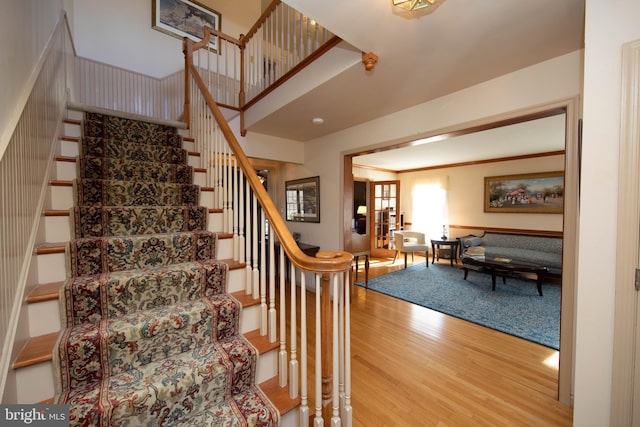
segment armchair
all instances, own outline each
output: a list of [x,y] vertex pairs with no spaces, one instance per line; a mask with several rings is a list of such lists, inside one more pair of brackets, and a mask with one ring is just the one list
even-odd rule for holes
[[355,264],[355,280],[357,281],[358,276],[358,272],[359,258],[364,256],[365,262],[364,266],[365,274],[365,288],[369,289],[368,288],[369,267],[370,247],[370,236],[367,234],[361,234],[353,232],[352,235],[352,253],[354,258]]
[[426,242],[425,234],[420,232],[403,230],[394,232],[396,252],[399,253],[404,253],[404,258],[405,268],[407,268],[407,253],[411,252],[413,260],[413,252],[425,252],[426,264],[428,269],[428,253],[429,247]]

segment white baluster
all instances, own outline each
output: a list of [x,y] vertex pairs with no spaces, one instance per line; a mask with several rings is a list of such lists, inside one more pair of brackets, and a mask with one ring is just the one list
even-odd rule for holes
[[[261,259],[260,272],[260,290],[261,312],[260,334],[263,336],[267,335],[268,317],[268,309],[266,299],[266,255],[265,234],[263,229],[260,238]],[[260,211],[260,217],[261,225],[264,226],[265,220],[264,212]]]
[[335,272],[332,276],[333,313],[332,320],[332,363],[332,412],[331,425],[335,427],[340,427],[340,407],[339,384],[340,359],[339,354],[340,349],[339,336],[339,296],[338,292],[339,284],[339,275]]
[[316,274],[315,277],[316,282],[315,291],[315,317],[316,321],[315,340],[315,352],[316,356],[315,361],[315,393],[316,397],[315,402],[315,410],[314,427],[323,427],[324,425],[322,414],[322,359],[321,330],[321,278],[320,274]]
[[300,318],[301,340],[301,352],[300,356],[301,360],[300,381],[301,398],[300,415],[299,423],[301,427],[308,427],[309,425],[308,387],[307,378],[308,367],[307,358],[307,321],[306,298],[306,276],[304,272],[301,272],[301,314]]
[[283,246],[280,244],[279,253],[279,259],[280,293],[280,313],[279,317],[280,321],[280,340],[279,363],[279,384],[281,388],[287,385],[287,362],[286,339],[286,285],[285,281],[286,277],[285,264],[285,254]]
[[269,299],[269,340],[271,343],[276,342],[276,321],[277,323],[275,304],[275,241],[275,236],[270,226],[269,228]]
[[[297,298],[296,273],[296,269],[293,263],[290,263],[290,285],[291,289],[290,318],[290,337],[291,359],[289,363],[290,378],[289,379],[289,388],[290,398],[293,399],[298,396],[298,371],[297,348]],[[304,291],[302,288],[301,290],[302,294]]]

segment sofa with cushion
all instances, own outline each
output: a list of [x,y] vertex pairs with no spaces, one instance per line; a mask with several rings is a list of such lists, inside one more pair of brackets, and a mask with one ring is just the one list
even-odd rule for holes
[[470,257],[481,261],[486,257],[497,257],[508,258],[515,262],[519,261],[540,265],[546,267],[550,275],[561,276],[562,270],[562,237],[489,232],[485,232],[482,236],[466,236],[458,238],[461,257]]

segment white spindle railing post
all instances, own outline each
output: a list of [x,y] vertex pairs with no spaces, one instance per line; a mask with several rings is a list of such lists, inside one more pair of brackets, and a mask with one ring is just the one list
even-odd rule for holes
[[238,226],[239,222],[238,220],[241,201],[238,184],[238,175],[237,160],[234,155],[233,159],[232,176],[232,199],[231,203],[232,207],[232,221],[233,243],[233,259],[237,261],[240,259],[239,234]]
[[[291,297],[290,302],[290,338],[290,351],[291,355],[289,365],[289,369],[290,373],[289,377],[289,390],[290,398],[293,399],[298,396],[298,383],[299,381],[297,353],[297,302],[296,269],[293,263],[290,263],[290,277]],[[302,288],[301,290],[302,294],[304,291]]]
[[346,287],[343,289],[344,295],[344,316],[345,320],[344,325],[344,347],[343,351],[344,363],[344,398],[342,406],[342,423],[343,427],[352,427],[353,419],[352,421],[353,415],[351,404],[351,356],[350,303],[350,296],[352,285],[350,272],[346,272],[344,282]]
[[[262,259],[264,260],[264,238],[258,235],[258,222],[260,217],[258,214],[258,204],[256,195],[252,192],[251,196],[252,200],[252,233],[253,237],[252,244],[252,269],[253,273],[252,278],[252,291],[254,300],[260,296],[260,289],[263,275],[265,274],[265,270],[260,268],[258,253],[259,247],[261,250],[263,255]],[[262,325],[261,328],[261,335],[266,335],[262,331]]]
[[299,414],[300,418],[299,421],[300,427],[308,427],[309,425],[308,387],[307,376],[308,371],[307,350],[307,320],[306,297],[306,276],[304,272],[301,272],[301,298],[300,308],[301,312],[300,321],[301,344],[300,353],[301,364],[300,375],[300,381],[301,403]]
[[315,410],[314,427],[323,427],[324,424],[322,414],[322,357],[318,357],[318,355],[322,355],[321,335],[322,331],[321,326],[321,275],[316,273],[315,278],[316,281],[315,286],[315,320],[315,352],[316,356],[315,361]]
[[263,231],[260,236],[260,247],[261,251],[260,266],[260,291],[261,311],[260,334],[263,336],[267,335],[268,317],[268,309],[266,299],[266,270],[267,262],[265,238],[264,228],[265,222],[265,216],[262,210],[260,212],[260,224]]
[[277,320],[276,316],[275,299],[275,236],[270,227],[269,228],[269,252],[268,256],[269,260],[269,307],[268,326],[269,340],[271,343],[276,342],[276,324]]
[[247,262],[246,261],[245,244],[245,205],[244,188],[245,190],[244,181],[244,173],[239,170],[235,173],[239,173],[238,180],[238,192],[237,196],[238,202],[237,227],[238,245],[238,260],[243,263]]
[[279,363],[279,384],[281,388],[287,385],[287,367],[288,357],[286,347],[286,287],[285,254],[284,249],[281,244],[279,247],[279,282],[280,288],[279,292],[280,298],[280,313],[279,317],[280,321],[280,340]]
[[339,335],[339,301],[340,299],[338,291],[339,285],[339,275],[334,272],[333,277],[332,293],[333,297],[332,330],[332,408],[332,412],[331,425],[334,427],[340,427],[340,415],[339,382],[340,360],[339,354],[340,350]]

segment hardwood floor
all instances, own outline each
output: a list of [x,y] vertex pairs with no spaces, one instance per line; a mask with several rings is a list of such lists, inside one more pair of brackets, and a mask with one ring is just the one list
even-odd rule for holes
[[[572,426],[572,409],[561,404],[556,400],[558,351],[495,331],[369,290],[354,285],[352,296],[351,319],[352,341],[352,388],[353,426]],[[391,260],[373,259],[370,268],[370,278],[404,267],[404,260],[398,260],[391,266]],[[416,256],[414,263],[423,263],[425,258]],[[362,280],[363,273],[361,268],[358,279]]]

